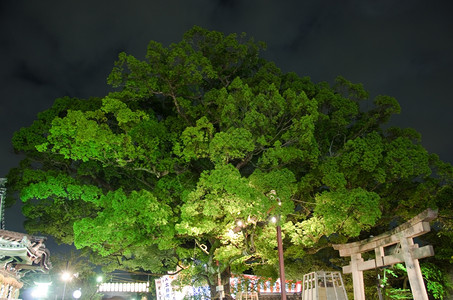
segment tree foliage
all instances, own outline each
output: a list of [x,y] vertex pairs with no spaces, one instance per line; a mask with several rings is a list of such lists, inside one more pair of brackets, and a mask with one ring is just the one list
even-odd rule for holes
[[13,140],[15,150],[27,154],[20,166],[9,173],[10,187],[20,191],[29,230],[51,234],[61,241],[92,249],[97,254],[113,260],[115,268],[130,270],[139,269],[160,273],[178,269],[207,279],[213,285],[217,272],[240,272],[249,269],[259,274],[275,276],[277,261],[275,227],[267,222],[270,217],[279,215],[283,231],[288,263],[297,262],[327,245],[361,237],[360,233],[385,231],[391,221],[404,221],[428,207],[438,207],[443,217],[451,214],[445,190],[451,191],[452,168],[421,147],[419,134],[413,130],[388,127],[387,123],[391,116],[400,112],[398,101],[388,96],[377,96],[372,102],[361,84],[354,84],[339,76],[334,84],[314,83],[309,78],[283,72],[271,62],[259,57],[264,45],[242,35],[228,35],[195,27],[184,35],[182,41],[166,47],[154,41],[149,43],[145,60],[121,52],[107,81],[115,90],[102,98],[80,99],[60,98],[31,125],[15,133]]

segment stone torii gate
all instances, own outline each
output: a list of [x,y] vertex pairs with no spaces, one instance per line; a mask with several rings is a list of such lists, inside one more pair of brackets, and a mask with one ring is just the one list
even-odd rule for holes
[[[339,251],[341,257],[350,256],[351,258],[350,265],[343,267],[343,274],[352,273],[354,290],[354,300],[364,300],[365,296],[363,278],[363,271],[404,262],[406,267],[414,300],[428,300],[426,289],[423,280],[418,260],[427,257],[434,255],[434,251],[431,245],[420,247],[412,241],[414,238],[430,231],[430,226],[429,222],[437,217],[438,211],[436,210],[427,209],[407,222],[381,235],[357,242],[333,245],[334,249]],[[361,254],[367,252],[375,250],[375,259],[364,261]],[[388,251],[392,249],[397,251]]]

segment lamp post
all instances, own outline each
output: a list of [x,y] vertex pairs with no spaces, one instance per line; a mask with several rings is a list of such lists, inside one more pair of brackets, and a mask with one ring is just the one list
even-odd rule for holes
[[281,228],[280,225],[277,225],[277,241],[278,245],[279,263],[280,282],[281,286],[281,298],[282,300],[286,300],[286,283],[284,267],[283,249],[282,242]]
[[101,288],[101,286],[103,283],[104,279],[102,275],[98,275],[96,278],[96,290],[93,295],[94,295],[99,292],[100,292]]
[[[277,244],[278,246],[279,264],[280,283],[281,287],[281,298],[282,300],[286,300],[286,283],[284,267],[284,262],[283,251],[282,240],[281,227],[279,223],[278,223],[280,220],[280,216],[277,217],[272,217],[271,221],[277,224],[276,228],[277,232]],[[276,194],[275,190],[271,190],[270,195],[271,199],[275,199],[274,198]],[[277,196],[276,200],[278,201],[278,205],[281,206],[281,201]]]
[[66,286],[68,281],[72,280],[72,277],[76,277],[78,276],[78,272],[77,274],[72,274],[67,271],[66,271],[61,274],[61,278],[64,282],[64,287],[63,291],[62,300],[66,299],[65,298]]
[[62,300],[64,300],[65,296],[66,287],[67,281],[71,280],[70,279],[70,275],[71,276],[68,272],[64,272],[61,276],[61,278],[64,282],[64,287],[63,291]]

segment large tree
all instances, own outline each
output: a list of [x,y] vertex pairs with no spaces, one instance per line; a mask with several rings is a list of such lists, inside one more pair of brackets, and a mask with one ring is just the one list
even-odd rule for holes
[[15,150],[27,154],[20,167],[9,173],[10,187],[21,191],[28,230],[51,234],[64,243],[74,243],[79,248],[88,248],[111,261],[112,268],[160,273],[178,270],[189,279],[204,278],[213,288],[219,271],[225,284],[231,272],[242,272],[247,269],[268,276],[276,276],[277,262],[275,225],[269,223],[270,216],[278,216],[283,230],[288,267],[331,243],[359,237],[361,233],[381,232],[387,229],[389,223],[406,219],[428,207],[440,207],[442,216],[452,210],[446,206],[451,194],[452,168],[421,147],[419,134],[413,130],[387,127],[388,118],[401,111],[397,101],[390,96],[377,96],[372,102],[361,85],[351,83],[340,76],[332,85],[312,82],[309,78],[283,72],[271,62],[259,57],[264,45],[242,36],[228,35],[195,27],[180,42],[167,47],[151,41],[144,61],[122,52],[107,80],[115,90],[101,99],[57,99],[51,108],[41,113],[32,125],[17,132],[13,139]]

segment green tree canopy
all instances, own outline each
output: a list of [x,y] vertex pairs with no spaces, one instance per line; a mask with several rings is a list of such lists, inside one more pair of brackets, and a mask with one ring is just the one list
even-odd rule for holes
[[452,214],[447,199],[451,192],[452,168],[421,147],[419,134],[413,130],[388,127],[387,123],[391,116],[400,112],[398,101],[388,96],[377,96],[372,102],[361,84],[354,84],[339,76],[333,84],[317,83],[293,73],[284,73],[271,62],[260,57],[264,45],[242,35],[228,35],[195,27],[184,35],[182,41],[166,47],[154,41],[149,43],[145,59],[141,60],[122,52],[107,80],[114,90],[103,98],[79,99],[65,97],[56,100],[53,106],[40,114],[34,124],[15,133],[13,140],[15,149],[26,155],[20,166],[9,173],[10,187],[20,191],[21,199],[25,202],[24,213],[28,218],[27,229],[53,235],[60,241],[89,249],[111,261],[111,268],[130,270],[139,269],[157,273],[179,270],[184,274],[206,278],[214,286],[218,270],[228,277],[230,272],[241,272],[249,268],[259,275],[276,276],[277,262],[275,227],[267,222],[271,216],[279,215],[283,231],[288,263],[302,259],[331,243],[359,237],[362,232],[384,232],[391,221],[405,220],[428,207],[439,207],[442,215]]

